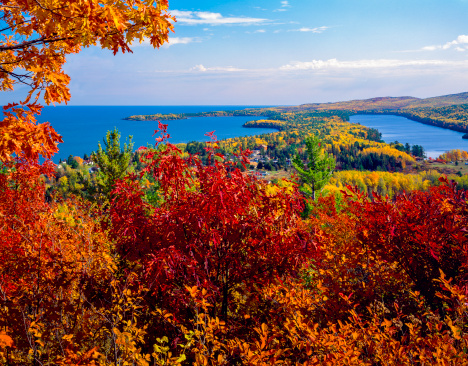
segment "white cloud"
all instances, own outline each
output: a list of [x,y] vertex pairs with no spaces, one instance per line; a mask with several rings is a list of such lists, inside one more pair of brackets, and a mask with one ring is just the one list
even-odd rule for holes
[[422,48],[422,50],[429,51],[433,51],[437,49],[438,49],[439,46],[426,46]]
[[200,64],[195,66],[190,69],[191,72],[234,72],[245,71],[245,70],[233,67],[234,66],[220,67],[205,67],[204,65]]
[[269,19],[246,17],[225,17],[219,13],[200,11],[184,11],[172,10],[170,14],[175,16],[178,23],[188,25],[213,25],[211,26],[220,25],[252,25],[265,23]]
[[291,63],[280,67],[280,70],[287,71],[321,70],[330,69],[377,69],[419,66],[447,66],[468,65],[468,62],[462,62],[439,60],[395,60],[387,59],[367,60],[345,61],[339,61],[336,59],[331,59],[327,60],[316,60],[304,62],[300,61],[292,62]]
[[201,65],[197,65],[191,68],[190,71],[194,71],[203,72],[207,71],[207,70],[204,66],[200,64]]
[[455,50],[459,51],[463,51],[468,49],[468,35],[460,35],[454,40],[446,43],[442,45],[436,45],[426,46],[421,49],[425,51],[446,50],[450,49],[455,46]]
[[337,59],[330,59],[328,60],[296,61],[279,67],[265,68],[252,68],[244,69],[231,66],[211,67],[207,67],[202,64],[195,65],[189,69],[181,70],[157,70],[158,73],[185,74],[189,73],[226,75],[238,73],[240,75],[258,78],[280,74],[284,75],[298,73],[309,73],[315,75],[327,75],[335,77],[338,75],[348,75],[347,78],[357,74],[364,75],[414,75],[422,73],[436,73],[440,70],[450,71],[463,70],[468,69],[468,60],[464,61],[434,60],[408,60],[386,59],[366,59],[350,61],[341,61]]
[[195,42],[200,42],[202,41],[198,38],[192,37],[171,37],[173,38],[169,38],[169,43],[167,43],[163,46],[165,47],[169,47],[178,44],[187,44]]
[[322,26],[320,27],[312,28],[304,27],[297,29],[292,30],[290,31],[304,32],[321,33],[330,28],[326,26]]
[[280,8],[274,10],[274,12],[283,12],[289,10],[287,9],[291,7],[291,4],[290,6],[289,1],[281,1],[281,4]]
[[[187,44],[195,42],[201,42],[200,38],[194,37],[170,37],[168,42],[164,43],[161,47],[167,48],[174,45],[179,44]],[[132,47],[147,46],[151,46],[149,38],[145,38],[141,43],[139,42],[134,43],[131,45]]]
[[266,33],[266,30],[264,29],[259,29],[252,32],[248,31],[245,32],[248,34],[262,33]]

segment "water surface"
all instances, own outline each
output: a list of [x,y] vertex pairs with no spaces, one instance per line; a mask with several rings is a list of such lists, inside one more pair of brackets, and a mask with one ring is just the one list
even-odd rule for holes
[[468,151],[468,140],[461,139],[464,133],[423,124],[400,116],[386,115],[356,115],[350,117],[350,122],[354,123],[358,123],[367,127],[378,129],[382,134],[382,139],[388,143],[396,141],[404,144],[419,145],[423,147],[428,157],[434,158],[449,150],[458,149]]
[[[39,122],[50,122],[56,131],[63,137],[64,143],[59,145],[59,151],[53,158],[54,162],[66,159],[69,155],[82,156],[97,150],[98,142],[102,142],[107,131],[117,127],[121,134],[122,147],[127,136],[132,135],[135,149],[141,146],[146,146],[155,142],[153,135],[158,126],[158,121],[130,121],[121,119],[133,115],[141,115],[161,113],[193,113],[226,110],[238,110],[248,108],[244,106],[117,106],[59,106],[57,107],[44,107],[42,114],[38,118]],[[168,132],[171,137],[169,142],[180,143],[192,141],[208,141],[205,133],[215,131],[215,135],[220,139],[277,132],[273,129],[261,128],[245,128],[241,126],[247,121],[261,119],[263,117],[197,117],[184,120],[162,121],[168,125]]]

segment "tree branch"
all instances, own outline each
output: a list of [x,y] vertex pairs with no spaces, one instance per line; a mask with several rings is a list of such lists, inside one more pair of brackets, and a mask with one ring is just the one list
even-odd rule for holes
[[0,46],[0,52],[4,51],[24,49],[33,45],[41,43],[43,44],[47,44],[61,41],[66,40],[77,38],[77,36],[71,37],[67,37],[52,39],[46,39],[44,35],[43,37],[33,40],[29,41],[26,41],[20,44],[9,46]]

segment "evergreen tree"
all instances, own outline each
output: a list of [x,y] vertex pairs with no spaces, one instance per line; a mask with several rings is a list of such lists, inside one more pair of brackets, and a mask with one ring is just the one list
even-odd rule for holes
[[124,145],[123,151],[120,147],[120,134],[116,127],[113,131],[108,131],[104,140],[104,150],[99,142],[98,145],[98,151],[92,153],[91,158],[98,166],[99,170],[97,176],[97,184],[101,193],[107,195],[112,190],[116,180],[123,177],[130,166],[132,158],[133,143],[132,142],[132,136],[129,136],[129,143]]
[[423,147],[419,145],[413,145],[412,148],[411,153],[415,156],[419,157],[423,157],[425,156],[425,152]]
[[73,169],[77,169],[79,165],[77,161],[76,161],[72,155],[69,155],[68,159],[67,160],[67,165],[68,165]]
[[316,192],[322,189],[332,176],[336,163],[334,157],[322,151],[320,140],[315,135],[305,140],[306,146],[306,153],[308,158],[307,167],[297,154],[292,161],[293,165],[298,172],[300,177],[304,184],[302,191],[307,195],[315,200]]

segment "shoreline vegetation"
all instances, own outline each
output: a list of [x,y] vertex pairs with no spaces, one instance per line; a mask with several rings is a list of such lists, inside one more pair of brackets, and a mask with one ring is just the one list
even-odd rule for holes
[[462,93],[451,95],[422,99],[410,97],[385,97],[334,103],[311,104],[289,107],[252,108],[243,110],[172,114],[135,115],[123,118],[124,120],[141,121],[164,121],[186,119],[193,117],[254,116],[263,116],[268,118],[264,120],[246,122],[243,127],[273,128],[282,131],[295,127],[289,123],[292,113],[307,113],[322,117],[337,116],[348,122],[351,115],[362,114],[379,115],[384,114],[404,117],[413,121],[455,131],[468,133],[468,93]]
[[123,118],[123,120],[142,121],[158,121],[178,120],[187,119],[193,117],[213,117],[248,116],[261,116],[256,109],[252,109],[248,108],[250,109],[231,111],[219,111],[192,113],[170,114],[162,114],[140,115],[134,115],[127,117]]

